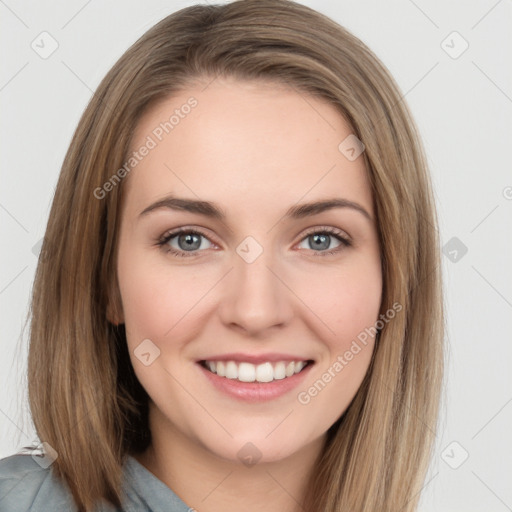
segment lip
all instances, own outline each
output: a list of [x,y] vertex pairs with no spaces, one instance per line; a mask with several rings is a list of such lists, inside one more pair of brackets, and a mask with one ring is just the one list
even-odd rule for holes
[[207,361],[223,361],[248,362],[256,365],[268,362],[277,362],[281,361],[285,362],[300,361],[310,361],[312,358],[281,353],[254,354],[232,353],[227,353],[229,354],[214,355],[197,360],[196,362]]
[[[231,379],[224,377],[220,377],[216,374],[211,372],[207,369],[198,361],[197,366],[210,383],[219,391],[226,395],[239,400],[252,403],[263,402],[278,398],[290,392],[300,384],[305,378],[314,365],[313,360],[307,360],[311,362],[300,372],[290,377],[265,383],[255,382],[242,382],[235,379]],[[306,360],[301,358],[295,359],[274,359],[279,361],[290,360]],[[222,357],[216,360],[212,357],[210,361],[214,361],[226,360]],[[240,361],[253,362],[247,359],[241,359]],[[236,361],[237,359],[228,358],[228,360],[232,360]],[[270,361],[268,358],[261,362]],[[258,356],[256,359],[261,360]]]

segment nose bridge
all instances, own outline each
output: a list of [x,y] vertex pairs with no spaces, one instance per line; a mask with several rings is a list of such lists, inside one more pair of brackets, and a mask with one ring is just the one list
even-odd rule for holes
[[244,329],[253,333],[285,322],[291,313],[291,307],[288,296],[289,291],[277,276],[279,272],[273,252],[270,248],[266,248],[253,237],[249,236],[240,243],[233,255],[233,270],[230,275],[223,298],[222,313],[223,321],[229,324],[237,324]]

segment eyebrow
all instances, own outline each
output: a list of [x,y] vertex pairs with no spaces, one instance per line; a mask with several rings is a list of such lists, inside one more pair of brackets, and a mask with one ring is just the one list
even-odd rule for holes
[[[173,210],[190,212],[225,222],[226,218],[224,211],[213,203],[208,201],[196,200],[181,198],[173,196],[168,196],[150,205],[141,212],[139,217],[144,216],[155,210],[164,208]],[[373,219],[366,209],[356,202],[341,198],[332,198],[313,202],[294,205],[287,210],[283,218],[300,219],[337,208],[350,208],[360,213],[372,223]]]

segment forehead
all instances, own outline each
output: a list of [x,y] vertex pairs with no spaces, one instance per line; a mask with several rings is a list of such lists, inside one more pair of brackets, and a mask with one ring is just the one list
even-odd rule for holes
[[142,118],[133,137],[131,151],[138,153],[127,179],[126,203],[129,209],[136,208],[140,211],[150,202],[171,193],[183,196],[213,201],[223,206],[228,213],[248,213],[264,209],[280,211],[301,200],[310,201],[320,198],[337,196],[356,201],[372,213],[372,197],[363,157],[350,161],[339,149],[339,144],[352,134],[352,129],[335,108],[327,102],[287,86],[268,83],[218,79],[189,87],[167,98],[151,108]]

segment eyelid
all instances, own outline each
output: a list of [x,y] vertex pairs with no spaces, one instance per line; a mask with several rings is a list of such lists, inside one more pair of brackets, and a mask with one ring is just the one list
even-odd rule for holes
[[[335,236],[340,242],[343,247],[331,250],[319,251],[315,251],[311,250],[314,256],[324,256],[335,254],[343,249],[353,245],[352,239],[344,230],[330,226],[314,226],[302,233],[296,245],[312,234],[326,234]],[[190,226],[182,226],[182,227],[166,231],[157,241],[157,245],[164,247],[173,238],[181,234],[196,234],[205,238],[213,244],[218,246],[222,245],[215,241],[211,235],[205,233],[202,228],[198,228]],[[199,255],[207,251],[204,250],[192,251],[181,251],[171,248],[166,252],[170,252],[178,256],[191,257]]]
[[200,235],[207,239],[211,242],[216,245],[221,245],[213,240],[211,235],[207,234],[200,228],[184,226],[179,228],[169,230],[159,237],[158,242],[164,244],[168,242],[172,238],[183,233],[190,233]]
[[317,226],[307,230],[302,236],[301,241],[307,236],[317,233],[326,233],[334,235],[346,240],[348,242],[352,243],[352,239],[347,232],[338,228],[333,227],[329,226]]

